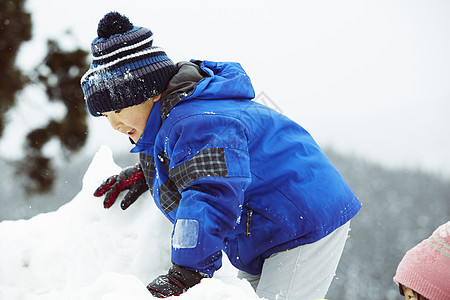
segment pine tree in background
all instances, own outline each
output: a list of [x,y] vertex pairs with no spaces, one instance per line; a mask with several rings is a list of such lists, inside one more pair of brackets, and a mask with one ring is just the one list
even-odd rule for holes
[[47,192],[51,190],[54,180],[54,171],[51,165],[51,158],[43,156],[42,149],[44,145],[54,138],[58,139],[66,157],[69,158],[71,154],[80,150],[86,142],[88,129],[86,120],[87,114],[84,103],[82,91],[79,85],[80,79],[83,73],[87,69],[86,58],[88,53],[83,50],[77,49],[73,51],[65,51],[61,49],[56,41],[50,40],[48,43],[48,50],[47,55],[43,63],[37,68],[38,82],[44,86],[49,100],[62,102],[66,109],[66,115],[60,120],[51,120],[45,125],[39,128],[33,130],[26,136],[27,142],[25,148],[26,156],[21,169],[26,172],[31,180],[30,185],[26,188],[31,192]]
[[16,57],[20,46],[31,38],[31,15],[24,11],[24,0],[7,1],[3,0],[0,3],[0,91],[0,138],[2,135],[6,124],[5,113],[15,105],[15,96],[17,92],[23,89],[24,85],[29,81],[15,65]]
[[49,101],[61,102],[65,106],[66,114],[62,119],[50,119],[47,124],[28,133],[24,145],[25,157],[17,162],[18,172],[27,175],[26,190],[31,193],[44,193],[52,190],[55,174],[51,157],[46,157],[43,152],[43,148],[51,139],[56,139],[61,146],[62,154],[67,158],[78,151],[86,144],[88,127],[86,121],[87,113],[84,103],[83,96],[79,83],[83,72],[88,68],[87,59],[88,52],[80,49],[69,51],[61,48],[56,40],[48,40],[47,54],[43,61],[35,70],[33,74],[24,75],[15,65],[16,56],[21,44],[26,41],[31,39],[31,15],[24,10],[24,0],[11,0],[0,2],[0,69],[2,81],[0,81],[0,137],[6,125],[5,114],[14,104],[19,91],[23,90],[28,85],[40,86],[44,88]]

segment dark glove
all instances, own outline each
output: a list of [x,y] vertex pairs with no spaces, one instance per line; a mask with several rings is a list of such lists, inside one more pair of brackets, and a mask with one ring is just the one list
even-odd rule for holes
[[201,279],[209,277],[207,274],[203,274],[198,272],[188,270],[180,266],[174,264],[169,270],[167,275],[162,275],[158,277],[149,284],[147,288],[151,293],[154,297],[161,298],[165,298],[171,296],[177,296],[181,294],[190,288],[199,283]]
[[114,203],[120,193],[124,190],[129,189],[128,193],[125,195],[124,199],[121,203],[121,208],[124,210],[136,201],[138,197],[148,190],[148,187],[145,180],[143,172],[139,164],[123,169],[119,175],[115,175],[110,177],[100,185],[94,193],[94,197],[100,197],[106,193],[106,195],[103,203],[105,208],[110,208]]

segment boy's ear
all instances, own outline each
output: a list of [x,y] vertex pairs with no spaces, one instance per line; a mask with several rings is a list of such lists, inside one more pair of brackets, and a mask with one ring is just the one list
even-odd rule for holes
[[158,102],[156,101],[160,100],[161,96],[161,94],[157,95],[156,97],[152,98],[153,102]]

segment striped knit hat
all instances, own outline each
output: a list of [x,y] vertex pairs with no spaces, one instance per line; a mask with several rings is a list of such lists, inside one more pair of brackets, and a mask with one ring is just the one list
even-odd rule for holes
[[442,225],[427,239],[423,241],[408,251],[398,266],[394,280],[396,283],[407,287],[430,300],[446,300],[450,299],[450,222],[445,223],[447,224]]
[[81,84],[88,109],[91,115],[98,116],[105,112],[113,111],[140,104],[145,101],[160,94],[165,90],[170,79],[177,71],[175,64],[170,60],[162,48],[152,46],[153,40],[153,33],[147,28],[133,26],[128,18],[116,12],[112,12],[105,15],[99,23],[97,32],[98,36],[92,43],[91,48],[93,59],[90,68],[81,79]]

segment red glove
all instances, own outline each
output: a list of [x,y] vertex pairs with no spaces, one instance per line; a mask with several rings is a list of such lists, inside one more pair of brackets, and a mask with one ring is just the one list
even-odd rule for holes
[[121,191],[128,189],[129,190],[121,204],[121,208],[124,210],[136,201],[139,196],[149,189],[145,180],[144,174],[139,164],[123,169],[119,175],[115,175],[110,177],[99,186],[94,193],[95,197],[103,196],[106,192],[106,195],[103,203],[105,208],[110,208],[114,203]]

